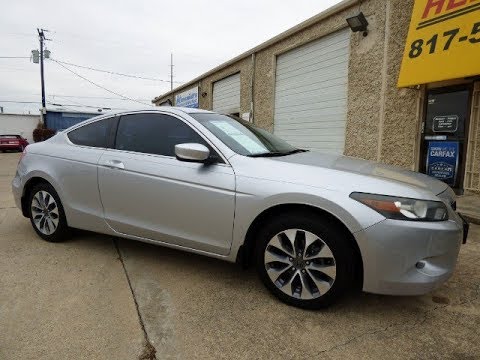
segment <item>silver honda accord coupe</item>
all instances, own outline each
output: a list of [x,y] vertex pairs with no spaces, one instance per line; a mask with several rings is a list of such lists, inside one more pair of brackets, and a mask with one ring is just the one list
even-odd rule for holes
[[469,228],[455,210],[455,194],[447,185],[428,176],[394,167],[348,157],[320,153],[295,148],[270,133],[242,120],[203,110],[165,107],[158,110],[138,111],[99,116],[58,133],[49,140],[28,146],[21,159],[12,185],[16,203],[41,238],[53,242],[65,240],[75,228],[166,246],[233,262],[255,266],[261,280],[276,297],[291,305],[312,309],[329,306],[349,289],[361,289],[365,292],[396,295],[414,295],[427,293],[447,280],[454,270],[461,244]]

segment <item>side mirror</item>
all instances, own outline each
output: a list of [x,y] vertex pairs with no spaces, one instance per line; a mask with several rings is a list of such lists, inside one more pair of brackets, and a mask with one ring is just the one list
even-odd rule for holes
[[201,144],[195,143],[186,143],[180,144],[175,145],[175,154],[178,160],[182,161],[193,162],[205,162],[209,158],[210,154],[210,150],[205,146]]

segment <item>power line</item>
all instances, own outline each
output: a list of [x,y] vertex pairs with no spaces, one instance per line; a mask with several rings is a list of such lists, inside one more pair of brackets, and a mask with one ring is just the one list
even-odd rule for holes
[[151,104],[147,104],[137,100],[128,97],[116,92],[104,87],[104,86],[98,84],[79,74],[69,68],[56,60],[52,59],[50,59],[68,71],[80,78],[99,88],[104,90],[117,96],[143,105],[146,106],[151,106]]
[[[50,59],[51,60],[63,64],[79,68],[87,69],[93,71],[94,71],[111,74],[121,76],[138,79],[146,80],[163,82],[170,83],[170,80],[166,80],[141,76],[129,74],[122,73],[106,70],[99,69],[87,66],[80,65],[58,60]],[[175,83],[184,84],[181,82],[175,81]]]
[[[77,105],[68,104],[64,104],[60,106],[71,106],[78,107],[80,106],[88,108],[99,108],[113,110],[126,110],[128,109],[120,108],[114,108],[107,106],[102,106],[86,105],[70,99],[68,100],[72,102]],[[55,97],[63,98],[67,98],[66,97],[59,95],[55,95]]]
[[20,56],[0,56],[1,59],[30,59],[30,57]]

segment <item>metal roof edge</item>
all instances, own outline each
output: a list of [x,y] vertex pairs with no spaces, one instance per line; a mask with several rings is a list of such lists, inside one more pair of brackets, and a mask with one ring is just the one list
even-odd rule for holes
[[40,118],[40,113],[38,114],[26,114],[14,113],[10,113],[2,112],[4,113],[0,113],[0,117],[1,115],[18,116],[25,116],[36,117]]
[[208,76],[224,68],[274,44],[316,23],[359,3],[362,0],[344,0],[339,3],[302,22],[272,38],[241,54],[219,65],[188,82],[168,92],[156,97],[151,102],[155,103],[161,99],[181,90],[193,85]]

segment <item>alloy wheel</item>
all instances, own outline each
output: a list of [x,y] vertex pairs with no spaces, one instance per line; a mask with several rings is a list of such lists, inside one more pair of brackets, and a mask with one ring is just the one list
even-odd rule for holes
[[46,235],[50,235],[54,233],[58,226],[59,222],[59,213],[57,204],[53,196],[46,191],[42,190],[39,191],[33,196],[31,206],[31,211],[32,219],[36,227],[42,234]]
[[299,229],[289,229],[279,233],[272,238],[267,244],[264,255],[264,260],[265,268],[270,279],[274,283],[276,287],[289,296],[304,300],[309,300],[321,297],[329,291],[333,285],[336,277],[336,262],[332,252],[329,247],[323,240],[313,233]]

